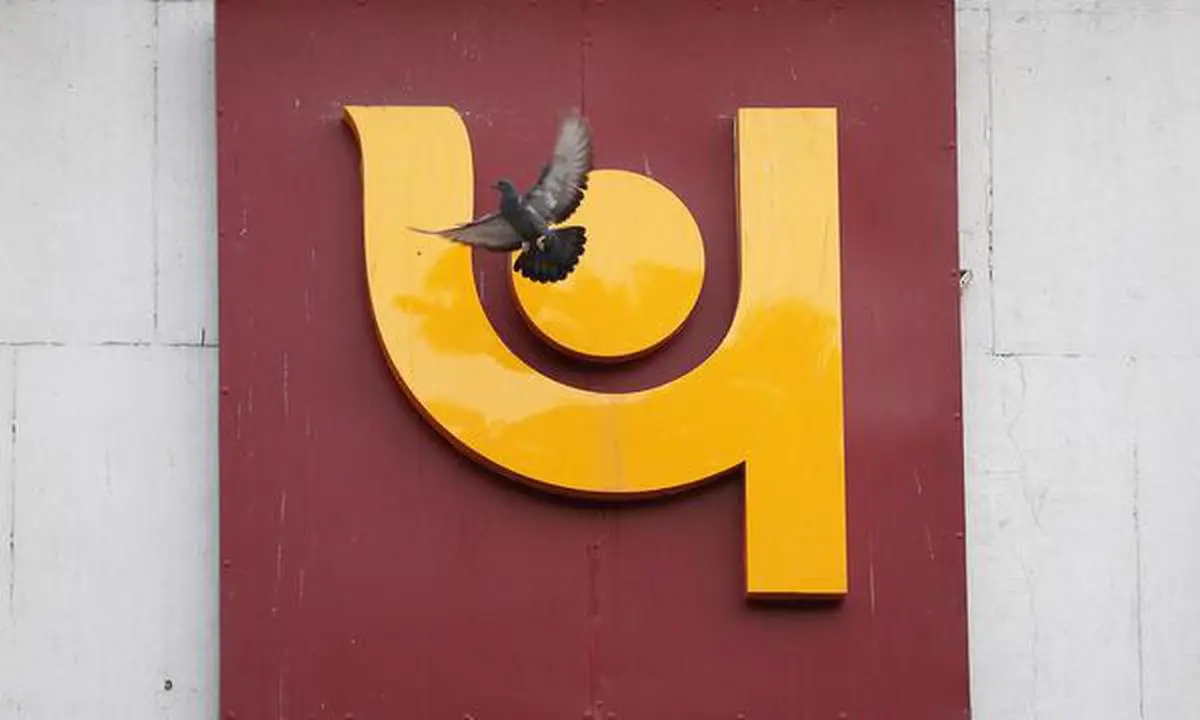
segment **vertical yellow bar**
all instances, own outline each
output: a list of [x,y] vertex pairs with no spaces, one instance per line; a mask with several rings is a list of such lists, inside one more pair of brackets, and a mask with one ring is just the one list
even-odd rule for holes
[[[783,428],[769,421],[751,442],[746,464],[747,589],[750,596],[841,595],[847,591],[839,209],[838,198],[837,120],[835,109],[751,109],[738,111],[738,200],[743,274],[739,314],[746,321],[730,332],[768,332],[758,322],[788,323],[789,333],[772,343],[749,343],[759,351],[753,366],[774,368],[792,378],[778,404],[799,403],[803,409],[778,406],[764,408]],[[747,313],[749,308],[763,308],[761,319]]]

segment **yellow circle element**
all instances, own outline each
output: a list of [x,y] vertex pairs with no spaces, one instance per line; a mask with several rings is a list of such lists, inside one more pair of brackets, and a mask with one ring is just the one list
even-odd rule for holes
[[688,208],[671,190],[647,176],[621,170],[596,170],[589,175],[589,187],[578,210],[562,226],[583,225],[588,233],[585,250],[573,272],[563,282],[539,284],[514,273],[514,287],[520,309],[533,329],[546,341],[566,353],[600,361],[619,361],[650,352],[671,338],[687,319],[698,299],[704,276],[704,250],[700,231]]

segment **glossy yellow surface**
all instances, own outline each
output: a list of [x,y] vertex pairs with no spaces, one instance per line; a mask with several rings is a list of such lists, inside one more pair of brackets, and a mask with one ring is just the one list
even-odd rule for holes
[[585,252],[574,272],[560,283],[538,284],[514,273],[514,287],[521,310],[535,331],[551,344],[568,353],[604,361],[612,361],[647,353],[669,339],[684,323],[698,299],[704,276],[704,250],[699,228],[685,204],[665,186],[648,177],[623,170],[597,170],[590,173],[588,190],[577,212],[563,224],[586,226],[588,238]]
[[561,492],[619,498],[675,491],[745,463],[747,593],[766,596],[839,595],[847,590],[844,490],[839,239],[835,111],[824,109],[744,109],[737,114],[738,198],[740,213],[741,282],[738,311],[720,347],[702,364],[668,384],[635,393],[607,394],[575,388],[540,374],[515,356],[493,331],[476,295],[468,248],[413,233],[407,227],[443,227],[472,217],[473,168],[469,139],[462,121],[450,107],[349,107],[346,111],[362,145],[367,280],[380,336],[398,381],[417,407],[455,444],[477,459],[512,476]]

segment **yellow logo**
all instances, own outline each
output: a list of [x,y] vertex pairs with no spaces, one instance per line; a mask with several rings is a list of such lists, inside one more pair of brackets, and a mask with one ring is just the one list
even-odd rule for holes
[[[457,447],[487,466],[551,491],[617,500],[675,492],[744,464],[747,594],[764,597],[839,596],[847,590],[843,433],[842,360],[836,111],[829,109],[741,109],[736,122],[741,279],[736,315],[721,345],[699,366],[662,386],[628,393],[603,393],[576,388],[543,375],[514,355],[491,327],[476,292],[469,248],[411,232],[408,227],[446,227],[472,218],[473,166],[469,137],[459,115],[448,107],[355,107],[345,112],[361,143],[367,280],[379,335],[395,375],[415,407]],[[554,345],[579,355],[611,361],[643,353],[666,341],[685,320],[699,295],[704,261],[699,231],[688,209],[670,190],[644,175],[599,169],[573,222],[588,226],[588,250],[568,281],[545,287],[514,277],[519,305],[539,334]]]

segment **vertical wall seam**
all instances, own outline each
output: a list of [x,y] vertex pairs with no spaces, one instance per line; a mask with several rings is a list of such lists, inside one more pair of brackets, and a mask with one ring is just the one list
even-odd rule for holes
[[8,613],[11,619],[15,619],[15,591],[17,579],[16,539],[17,519],[16,501],[17,497],[17,453],[18,427],[18,362],[19,350],[14,348],[12,352],[10,372],[11,386],[9,428],[10,435],[9,482],[7,495],[8,507],[8,533],[7,542],[9,557],[7,584]]
[[152,339],[157,340],[159,336],[160,274],[160,239],[159,190],[161,157],[160,148],[160,16],[161,4],[160,0],[155,0],[153,19],[152,44],[152,148],[151,162],[152,166],[151,208],[152,295]]
[[989,1],[984,9],[985,29],[985,50],[984,54],[987,88],[985,106],[984,128],[985,132],[984,145],[986,155],[986,184],[985,215],[987,246],[986,260],[987,264],[990,335],[990,353],[995,356],[997,347],[997,312],[994,256],[995,250],[994,209],[994,89],[995,78],[993,58],[993,15],[992,6]]

